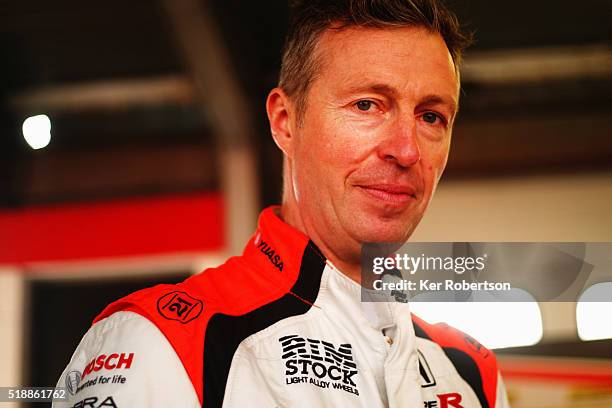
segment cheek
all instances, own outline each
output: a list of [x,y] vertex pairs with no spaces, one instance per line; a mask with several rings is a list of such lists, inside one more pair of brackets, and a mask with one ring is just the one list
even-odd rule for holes
[[299,142],[296,147],[294,161],[294,188],[297,194],[310,204],[321,205],[325,200],[323,198],[330,195],[335,186],[340,183],[341,173],[339,166],[341,153],[335,144],[331,142],[333,135],[327,134],[319,124],[311,122],[304,124],[304,129],[308,129],[308,133],[299,134]]
[[319,169],[323,179],[330,179],[345,178],[358,167],[359,163],[366,158],[368,149],[367,145],[368,135],[364,135],[356,128],[340,118],[323,113],[317,119],[305,125],[311,130],[304,138],[304,153],[312,166]]
[[378,141],[381,136],[381,130],[367,129],[349,120],[338,119],[333,124],[330,134],[333,135],[329,144],[329,148],[334,160],[334,166],[346,181],[353,173],[362,171],[370,165],[374,157]]
[[440,179],[446,166],[449,150],[449,143],[445,143],[432,146],[429,146],[428,154],[422,156],[421,159],[423,164],[423,168],[425,172],[425,179],[427,184],[432,184],[434,189]]

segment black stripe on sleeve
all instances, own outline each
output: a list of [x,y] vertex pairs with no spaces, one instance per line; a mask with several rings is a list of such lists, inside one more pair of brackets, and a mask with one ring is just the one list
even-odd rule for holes
[[[233,316],[221,314],[216,314],[209,320],[205,334],[203,371],[203,405],[207,408],[222,407],[226,385],[232,360],[235,352],[242,341],[252,335],[272,325],[281,320],[306,313],[310,309],[311,305],[288,293],[282,297],[241,316]],[[303,255],[298,278],[291,291],[309,302],[314,303],[319,291],[321,278],[325,265],[325,259],[311,241],[306,247]]]

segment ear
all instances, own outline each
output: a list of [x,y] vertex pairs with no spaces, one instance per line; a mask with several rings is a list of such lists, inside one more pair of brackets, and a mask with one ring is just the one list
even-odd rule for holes
[[293,152],[294,137],[291,125],[292,105],[290,100],[286,93],[281,88],[277,87],[270,91],[266,103],[266,108],[272,136],[276,144],[287,157],[291,157]]

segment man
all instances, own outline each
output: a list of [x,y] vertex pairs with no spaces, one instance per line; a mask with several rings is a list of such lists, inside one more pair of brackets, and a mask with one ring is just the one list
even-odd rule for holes
[[453,15],[435,0],[320,0],[299,4],[286,44],[279,86],[271,91],[266,103],[272,136],[284,155],[283,206],[264,209],[256,232],[241,255],[176,285],[161,285],[135,293],[108,306],[94,322],[59,381],[59,386],[67,385],[71,399],[67,406],[82,407],[123,406],[136,407],[322,407],[503,407],[508,405],[493,354],[465,335],[444,325],[432,326],[411,315],[407,303],[361,303],[360,298],[360,250],[364,242],[401,242],[407,240],[421,219],[445,166],[459,97],[458,67],[465,40]]

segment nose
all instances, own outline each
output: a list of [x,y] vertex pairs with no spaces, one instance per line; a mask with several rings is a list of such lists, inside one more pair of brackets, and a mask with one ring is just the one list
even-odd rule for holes
[[385,130],[378,147],[379,157],[386,161],[393,162],[402,167],[409,167],[414,165],[419,162],[421,156],[417,136],[417,127],[416,120],[412,118],[398,118],[388,125],[390,126]]

